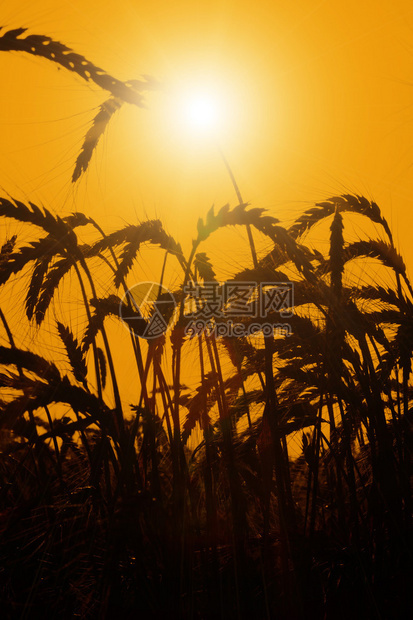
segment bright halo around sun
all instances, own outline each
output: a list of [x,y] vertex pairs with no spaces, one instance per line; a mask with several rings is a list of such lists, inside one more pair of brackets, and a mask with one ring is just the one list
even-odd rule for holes
[[[154,135],[158,136],[162,154],[167,158],[172,152],[174,160],[182,156],[192,158],[194,166],[201,161],[203,167],[207,158],[216,159],[216,149],[218,144],[225,149],[240,149],[251,134],[256,132],[256,118],[262,118],[262,114],[257,113],[257,97],[252,96],[254,91],[244,74],[238,75],[220,66],[215,66],[204,71],[191,66],[186,69],[176,67],[167,77],[159,78],[163,88],[151,95],[148,110],[153,122],[150,135],[153,142]],[[191,160],[184,165],[192,165]]]

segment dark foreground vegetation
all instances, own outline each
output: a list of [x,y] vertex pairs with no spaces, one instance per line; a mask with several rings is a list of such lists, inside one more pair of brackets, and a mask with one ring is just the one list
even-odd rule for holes
[[[361,196],[336,196],[304,212],[288,230],[262,210],[243,204],[211,212],[200,222],[189,257],[157,221],[146,221],[106,234],[96,222],[79,213],[60,218],[46,209],[1,197],[0,216],[21,233],[4,240],[0,257],[2,295],[0,358],[0,595],[3,618],[178,618],[383,619],[412,617],[412,512],[411,495],[413,302],[412,289],[388,225],[377,205]],[[295,283],[290,317],[270,310],[265,322],[290,324],[291,335],[216,338],[210,331],[187,336],[189,298],[183,287],[214,282],[216,273],[201,245],[232,227],[246,230],[246,266],[230,280],[251,285],[246,306],[252,305],[261,283],[264,297],[273,296],[283,283]],[[119,306],[125,291],[136,283],[141,255],[150,245],[161,254],[161,269],[153,281],[165,282],[172,268],[177,309],[166,334],[146,341],[132,330],[120,357],[117,350]],[[0,36],[0,49],[23,51],[50,59],[111,92],[110,103],[103,104],[88,134],[74,174],[75,181],[85,169],[113,110],[125,103],[141,104],[142,83],[120,83],[81,57],[45,37],[25,37],[22,30]],[[257,323],[257,317],[234,315],[235,297],[220,305],[220,322]],[[347,217],[366,223],[367,238],[348,242],[345,225]],[[122,395],[122,375],[134,368],[136,401],[130,404]],[[318,226],[327,235],[321,248],[309,242],[312,229]],[[187,358],[199,381],[189,389],[185,386]],[[68,280],[77,302],[61,301]],[[267,250],[256,253],[253,238]],[[43,352],[45,339],[51,343],[48,356]]]

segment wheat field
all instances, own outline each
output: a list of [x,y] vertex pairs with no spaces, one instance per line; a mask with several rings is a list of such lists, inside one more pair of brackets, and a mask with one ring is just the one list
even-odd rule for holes
[[[412,504],[411,499],[413,292],[404,261],[396,249],[391,229],[377,204],[360,195],[340,194],[306,209],[287,228],[268,212],[242,201],[201,213],[190,251],[186,253],[159,220],[144,220],[109,231],[83,212],[60,216],[51,209],[4,194],[0,198],[0,215],[8,230],[0,251],[1,308],[0,313],[0,591],[4,618],[258,618],[269,619],[408,618],[411,612],[412,544]],[[71,175],[75,184],[85,174],[112,117],[125,104],[143,107],[145,93],[158,87],[151,79],[123,83],[58,41],[20,29],[1,32],[0,49],[38,56],[108,93],[87,131]],[[208,244],[218,234],[222,240],[235,229],[244,231],[246,263],[223,284],[209,255]],[[150,256],[156,292],[143,311],[139,289],[143,256]],[[346,234],[352,217],[368,232],[357,240]],[[209,319],[208,325],[194,324],[194,308]],[[322,244],[313,241],[315,229],[325,235]],[[125,382],[132,388],[133,403],[125,393]],[[258,301],[264,305],[266,315],[256,313]]]

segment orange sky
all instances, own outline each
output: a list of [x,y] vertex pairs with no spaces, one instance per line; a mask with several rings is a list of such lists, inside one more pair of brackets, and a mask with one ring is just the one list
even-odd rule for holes
[[[408,264],[413,268],[413,251],[410,247],[413,199],[413,44],[413,4],[407,1],[351,0],[276,2],[215,1],[211,3],[122,0],[18,1],[2,0],[0,22],[9,28],[27,25],[31,32],[50,35],[70,46],[118,78],[128,79],[150,74],[167,84],[213,81],[225,90],[233,107],[225,129],[220,130],[218,138],[232,166],[245,200],[270,210],[275,216],[290,219],[310,203],[344,191],[359,193],[377,201],[392,224],[395,238]],[[62,214],[77,209],[96,217],[106,230],[138,218],[161,217],[169,232],[185,244],[195,235],[196,221],[213,203],[218,207],[229,201],[235,206],[236,197],[213,140],[203,137],[190,139],[165,113],[163,93],[151,94],[147,111],[125,106],[114,119],[84,178],[74,188],[70,181],[74,163],[95,108],[107,95],[44,60],[19,54],[0,53],[2,95],[0,103],[0,186],[11,195],[40,203]]]

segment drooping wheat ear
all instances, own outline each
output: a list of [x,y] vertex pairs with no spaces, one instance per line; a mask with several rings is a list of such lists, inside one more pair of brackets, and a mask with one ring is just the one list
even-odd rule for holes
[[368,200],[362,196],[345,194],[347,195],[338,196],[330,198],[327,201],[318,203],[313,207],[304,212],[289,229],[290,235],[296,238],[301,236],[322,219],[334,214],[336,208],[340,213],[346,211],[357,213],[368,217],[371,221],[382,225],[387,235],[392,239],[391,231],[387,222],[381,213],[380,209],[376,203]]
[[394,246],[378,239],[371,239],[367,240],[361,240],[347,245],[344,251],[344,259],[347,261],[361,257],[368,257],[375,258],[381,261],[383,265],[393,269],[393,270],[404,278],[406,277],[406,267],[402,257],[397,251]]
[[[398,308],[400,307],[400,300],[397,294],[393,289],[370,285],[368,285],[357,289],[353,289],[353,297],[356,299],[362,299],[380,302],[386,306],[388,305],[392,305]],[[413,312],[413,306],[409,300],[408,301],[410,311]]]
[[72,368],[76,380],[82,383],[86,387],[87,366],[84,352],[79,344],[77,340],[68,327],[57,321],[57,327],[59,335],[63,343],[64,343],[68,358]]
[[143,80],[135,80],[121,81],[108,74],[81,55],[74,52],[70,48],[48,36],[34,34],[23,37],[27,29],[23,28],[5,31],[0,37],[0,51],[22,51],[36,56],[45,58],[78,75],[87,82],[91,81],[101,88],[111,93],[112,97],[102,104],[86,135],[72,175],[72,182],[78,180],[83,172],[87,169],[94,150],[108,123],[116,110],[124,103],[132,104],[144,108],[144,100],[142,92],[159,88],[159,83],[149,76],[145,75]]
[[276,218],[264,214],[266,209],[258,208],[251,208],[247,210],[248,203],[241,203],[231,210],[229,204],[224,205],[215,215],[214,210],[214,206],[209,210],[204,223],[203,219],[199,218],[197,226],[198,232],[198,242],[206,240],[211,234],[220,228],[228,226],[242,226],[251,225],[263,232],[268,228],[279,222]]
[[284,228],[278,225],[279,220],[271,216],[265,214],[265,209],[259,208],[255,208],[247,209],[248,204],[244,203],[236,206],[234,209],[230,210],[228,204],[223,206],[215,215],[213,205],[207,214],[205,222],[201,217],[197,223],[198,237],[193,243],[193,254],[202,241],[206,240],[211,234],[220,228],[228,226],[253,226],[263,234],[269,237],[280,248],[280,252],[288,256],[289,260],[293,261],[299,271],[303,273],[306,277],[311,278],[313,270],[308,254]]
[[[17,209],[12,205],[4,204],[0,203],[0,214],[8,213],[20,221],[29,221],[49,230],[53,229],[55,234],[49,234],[45,237],[31,242],[29,246],[24,246],[13,252],[16,240],[16,235],[6,243],[0,251],[0,285],[6,283],[9,278],[26,267],[30,262],[35,261],[25,300],[27,318],[31,320],[33,316],[50,264],[55,256],[65,254],[66,240],[71,239],[73,247],[74,238],[71,231],[78,226],[82,226],[88,224],[88,218],[81,213],[72,214],[54,223],[53,216],[48,212],[37,214],[24,205]],[[64,237],[58,237],[61,232]]]
[[95,313],[91,318],[86,329],[82,342],[82,348],[85,353],[96,337],[98,333],[102,331],[105,318],[111,315],[114,316],[119,317],[119,308],[121,303],[121,299],[115,295],[112,294],[105,298],[94,298],[90,300],[90,304],[95,308]]
[[[291,256],[278,244],[276,244],[269,253],[260,260],[260,266],[265,268],[274,270],[291,261]],[[315,261],[318,263],[323,257],[317,250],[311,249],[301,244],[297,244],[294,238],[295,243],[307,257],[309,261]]]
[[91,160],[94,151],[100,139],[103,135],[109,122],[116,111],[119,110],[124,102],[120,98],[111,97],[103,103],[102,103],[97,114],[94,118],[91,126],[87,132],[83,142],[81,150],[76,161],[75,168],[72,175],[72,182],[75,183],[86,170]]
[[115,97],[132,104],[142,107],[144,102],[140,91],[150,90],[157,87],[157,82],[149,77],[145,76],[146,81],[133,80],[126,82],[121,81],[108,74],[81,55],[76,53],[72,49],[48,36],[32,34],[24,37],[20,36],[26,32],[27,28],[19,28],[4,32],[0,39],[0,51],[22,51],[36,56],[45,58],[78,75],[87,82],[92,81],[101,88],[110,92]]
[[50,243],[50,238],[46,238],[39,241],[31,242],[31,245],[23,247],[16,251],[5,254],[0,257],[0,285],[5,284],[12,275],[17,273],[23,269],[30,261],[42,259],[47,254]]
[[57,244],[72,250],[77,244],[76,236],[71,226],[58,216],[54,216],[51,212],[44,208],[40,209],[37,205],[31,202],[27,205],[20,201],[13,199],[0,198],[0,216],[8,217],[16,220],[20,222],[29,223],[39,227],[52,236]]
[[54,264],[47,274],[42,284],[39,297],[37,302],[35,305],[35,311],[34,311],[36,323],[40,326],[45,318],[45,314],[62,279],[69,271],[73,265],[73,261],[72,257],[58,259]]
[[180,262],[184,261],[181,246],[169,235],[165,231],[160,220],[149,220],[137,225],[128,225],[122,229],[105,236],[92,246],[87,254],[94,257],[104,250],[110,249],[116,246],[124,244],[116,271],[115,278],[115,286],[119,287],[131,268],[142,243],[158,244],[162,248],[175,255]]
[[363,256],[376,258],[381,261],[383,265],[392,269],[395,273],[398,286],[398,291],[400,299],[404,299],[404,303],[407,304],[407,299],[402,295],[401,291],[400,276],[402,277],[412,297],[413,297],[413,288],[407,274],[406,266],[402,257],[397,251],[391,240],[389,244],[381,240],[370,239],[366,241],[361,241],[350,244],[345,248],[344,255],[346,261],[359,256]]
[[81,226],[85,226],[94,222],[87,216],[81,212],[74,212],[67,216],[63,217],[63,221],[71,228],[75,228]]
[[218,386],[218,378],[216,373],[213,369],[205,375],[202,384],[196,388],[196,392],[192,397],[182,398],[182,404],[187,408],[188,412],[187,416],[183,424],[182,433],[182,440],[185,445],[189,438],[198,421],[202,430],[211,423],[209,414],[213,406],[217,404],[224,394],[230,405],[229,415],[245,413],[245,408],[238,407],[237,397],[241,384],[241,379],[238,373],[229,377],[222,383],[221,390],[221,395]]
[[206,254],[207,253],[197,253],[195,257],[194,264],[195,276],[200,278],[206,282],[212,281],[216,281],[216,275],[213,268],[212,264]]
[[19,349],[0,346],[0,363],[7,365],[11,364],[28,370],[35,373],[44,380],[52,383],[60,381],[60,373],[56,366],[51,362],[32,352]]
[[[72,385],[67,376],[61,377],[49,379],[47,383],[40,381],[33,381],[24,376],[23,388],[25,392],[24,396],[19,396],[3,405],[0,418],[0,428],[9,427],[13,428],[18,419],[27,411],[46,406],[52,403],[66,403],[75,411],[80,412],[87,416],[86,420],[81,421],[83,429],[93,423],[104,424],[109,430],[114,427],[111,422],[110,411],[102,401],[89,392],[79,386]],[[54,432],[58,435],[58,425],[55,425]],[[78,423],[73,423],[72,427],[74,431]],[[18,383],[23,383],[22,378],[17,378]],[[33,372],[40,373],[34,369]]]
[[[33,316],[39,300],[40,291],[42,290],[43,284],[51,262],[52,262],[54,255],[49,249],[46,253],[41,255],[35,262],[25,300],[26,315],[30,321]],[[50,238],[47,237],[46,240]]]
[[9,239],[1,246],[0,251],[0,264],[7,262],[9,256],[13,250],[15,246],[17,239],[17,235],[14,235]]
[[309,281],[314,281],[314,270],[311,261],[313,257],[308,252],[306,248],[300,244],[290,235],[288,231],[281,226],[277,225],[261,229],[262,232],[270,237],[279,247],[281,251],[281,254],[285,254],[294,264],[299,272],[303,274]]

